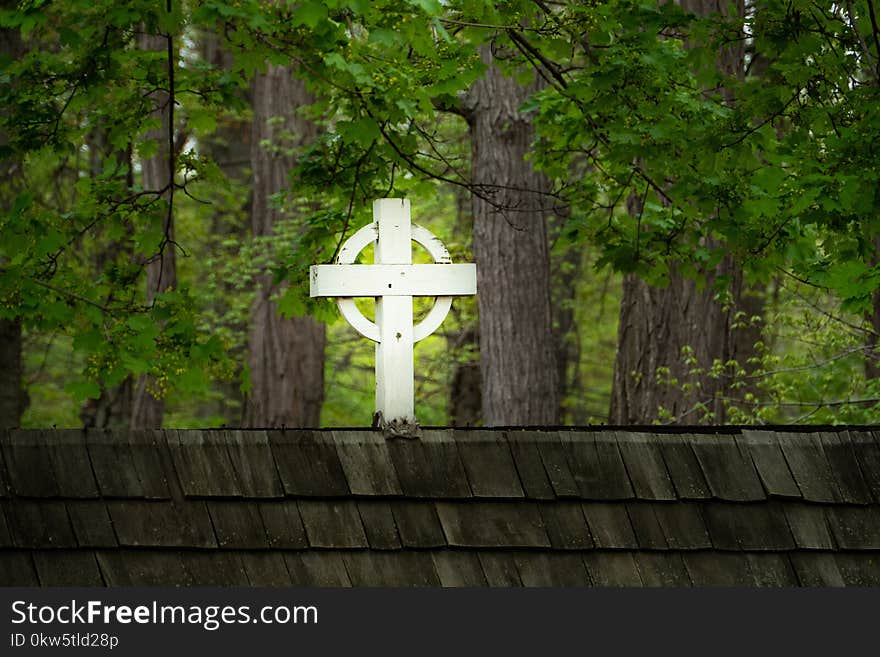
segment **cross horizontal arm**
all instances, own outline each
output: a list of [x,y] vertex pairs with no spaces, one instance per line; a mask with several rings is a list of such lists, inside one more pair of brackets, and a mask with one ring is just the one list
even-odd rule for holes
[[476,268],[474,264],[363,265],[313,265],[310,269],[310,297],[368,297],[391,296],[450,296],[471,295],[476,293]]

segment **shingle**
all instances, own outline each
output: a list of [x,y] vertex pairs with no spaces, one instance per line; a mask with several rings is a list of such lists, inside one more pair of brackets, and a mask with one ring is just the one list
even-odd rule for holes
[[749,505],[736,505],[740,515],[739,526],[741,527],[740,542],[742,549],[758,551],[765,550],[790,550],[795,548],[795,542],[786,516],[783,510],[783,504],[772,502],[768,504],[763,504],[754,509]]
[[102,579],[107,587],[112,587],[133,586],[132,578],[127,571],[127,566],[123,551],[117,550],[99,550],[95,552],[95,558],[98,564]]
[[869,549],[880,549],[880,506],[850,506],[836,505],[832,507],[826,507],[826,518],[838,546],[844,549],[862,550]]
[[471,430],[451,432],[467,475],[471,491],[475,497],[508,498],[522,498],[524,494],[512,455],[507,443],[504,432]]
[[419,438],[414,440],[404,439],[390,440],[388,445],[393,463],[404,494],[409,497],[448,498],[464,498],[472,496],[467,478],[457,447],[450,430],[422,430]]
[[284,556],[292,587],[348,587],[352,585],[344,562],[341,553],[336,551],[300,551],[296,552],[285,552]]
[[248,580],[248,585],[252,587],[291,587],[291,579],[283,556],[281,552],[260,550],[258,551],[244,551],[240,553],[241,562]]
[[597,547],[602,548],[625,548],[630,549],[637,548],[638,544],[628,515],[624,504],[606,503],[583,503],[582,507],[589,526],[592,537]]
[[60,501],[38,501],[16,500],[6,503],[6,520],[16,546],[24,548],[73,548],[78,546],[70,523],[65,504]]
[[[0,507],[0,583],[119,585],[350,585],[349,570],[355,583],[391,585],[510,586],[650,585],[655,586],[721,585],[757,586],[880,585],[880,506],[872,502],[880,484],[880,457],[874,435],[867,432],[784,435],[749,430],[739,437],[713,436],[693,447],[678,436],[639,434],[606,435],[567,433],[564,447],[556,432],[484,432],[455,444],[449,432],[429,432],[428,447],[417,440],[369,443],[349,434],[341,462],[334,442],[336,481],[326,463],[287,465],[285,484],[300,485],[299,497],[319,496],[325,499],[248,501],[234,498],[225,484],[207,501],[183,500],[163,432],[63,434],[59,445],[48,445],[51,434],[20,435],[29,450],[18,455],[33,468],[45,451],[56,493],[78,499],[2,499]],[[200,478],[229,475],[243,497],[277,496],[283,491],[268,446],[278,432],[215,431],[207,447],[226,449],[227,470],[217,455],[190,459]],[[619,462],[636,497],[619,497],[620,502],[568,500],[556,496],[610,495],[608,473],[598,466]],[[735,489],[749,465],[761,491],[782,499],[739,502],[728,499],[754,489],[754,483]],[[400,489],[386,488],[387,477],[416,452],[423,462],[398,481]],[[700,499],[711,495],[707,476],[715,496],[729,501],[647,500],[673,494]],[[312,453],[325,449],[327,432],[307,432]],[[65,471],[66,449],[81,450],[85,443],[92,458],[75,460]],[[400,499],[409,490],[447,500]],[[327,500],[352,492],[372,499]],[[661,459],[669,478],[654,481]],[[93,480],[74,481],[88,464]],[[288,444],[301,439],[302,432],[286,432]],[[508,498],[476,501],[471,493]],[[4,464],[11,441],[5,433],[2,452]],[[826,502],[797,500],[802,488],[806,498],[824,497]],[[459,482],[438,481],[458,471]],[[45,480],[30,490],[47,490]],[[427,463],[441,454],[447,462]],[[273,471],[264,481],[260,468]],[[98,491],[112,500],[93,499]],[[379,434],[364,433],[372,442]]]
[[706,587],[748,587],[753,586],[755,581],[752,575],[746,554],[737,552],[699,551],[701,552],[685,552],[682,556],[691,578],[695,586]]
[[389,452],[388,443],[380,431],[333,431],[333,436],[341,464],[347,480],[349,489],[353,495],[383,495],[398,496],[403,493]]
[[488,586],[493,587],[518,587],[523,586],[515,560],[512,552],[507,551],[503,552],[495,552],[479,551],[478,554]]
[[840,493],[826,457],[818,438],[815,434],[803,433],[798,434],[779,432],[777,436],[791,471],[805,499],[809,501],[820,502],[837,502],[842,500]]
[[293,496],[346,496],[350,492],[331,433],[305,430],[295,431],[272,431],[268,435],[275,462],[286,493]]
[[120,545],[143,547],[216,547],[216,540],[209,515],[205,503],[200,501],[176,502],[126,500],[124,501],[108,501],[107,506]]
[[394,518],[403,546],[420,548],[437,547],[446,547],[447,543],[435,506],[432,502],[412,501],[396,501],[391,505]]
[[553,503],[548,503],[539,505],[541,515],[552,546],[556,549],[589,549],[595,546],[587,522],[580,504],[574,501],[560,501]]
[[280,500],[276,501],[260,501],[258,505],[269,546],[274,549],[298,549],[308,547],[308,541],[299,508],[294,500]]
[[40,585],[35,568],[31,552],[4,550],[0,550],[0,586],[6,587],[19,586],[35,587]]
[[738,528],[739,514],[736,509],[725,504],[708,504],[703,507],[702,512],[711,540],[712,545],[715,549],[726,550],[740,550]]
[[113,526],[104,501],[100,500],[91,501],[77,500],[71,500],[66,502],[68,514],[79,547],[117,547],[117,541]]
[[55,497],[60,494],[54,474],[50,453],[43,442],[43,434],[37,431],[9,430],[1,433],[3,457],[7,468],[12,492],[21,496],[46,497]]
[[640,587],[644,585],[632,553],[628,552],[586,552],[582,557],[594,586],[601,587]]
[[679,434],[665,434],[661,437],[657,437],[667,469],[679,499],[707,499],[711,497],[711,492],[701,468],[686,436]]
[[689,587],[693,585],[681,555],[674,552],[637,552],[635,556],[636,563],[643,585],[651,587]]
[[741,435],[734,436],[740,447],[741,451],[749,453],[757,470],[763,486],[769,495],[796,498],[801,497],[801,492],[791,473],[787,462],[774,433],[765,431],[743,430]]
[[242,496],[242,490],[234,469],[227,446],[227,437],[223,431],[178,430],[165,432],[166,438],[180,483],[186,496]]
[[[555,498],[554,490],[544,465],[538,446],[538,441],[546,441],[545,432],[517,430],[506,432],[508,445],[512,454],[523,489],[527,498],[544,500],[550,500]],[[554,438],[558,444],[558,435]]]
[[457,503],[453,502],[437,502],[436,507],[441,524],[450,546],[481,547],[550,547],[550,542],[535,503],[481,502]]
[[258,506],[255,502],[219,500],[207,502],[207,506],[213,526],[219,548],[251,549],[267,548],[269,545]]
[[384,501],[358,501],[358,508],[369,544],[372,549],[397,549],[402,546],[390,504]]
[[688,439],[714,497],[730,501],[757,501],[767,498],[750,455],[742,453],[733,436],[729,435],[701,434],[691,434]]
[[477,552],[463,551],[440,550],[432,553],[436,572],[441,586],[446,587],[486,587],[487,583]]
[[[164,433],[156,431],[133,431],[124,433],[112,430],[88,429],[85,438],[91,464],[101,495],[108,497],[125,497],[167,499],[170,495],[168,476],[174,476],[173,470],[170,475],[162,461],[163,456],[168,456]],[[174,486],[178,485],[175,477]]]
[[171,430],[166,431],[152,430],[132,430],[125,434],[128,444],[131,460],[141,486],[141,497],[148,499],[167,499],[173,496],[173,491],[181,492],[180,484],[177,477],[168,445],[168,435],[174,436],[175,432]]
[[871,492],[862,474],[854,449],[846,432],[823,432],[817,435],[842,498],[844,502],[859,504],[868,504],[872,502]]
[[144,485],[143,494],[143,499],[171,499],[179,501],[184,499],[183,488],[180,483],[168,443],[167,434],[174,434],[172,430],[152,432],[155,442],[152,446],[148,445],[137,445],[133,452],[132,457],[139,474],[139,479],[149,481],[149,485]]
[[249,582],[244,566],[238,552],[218,550],[200,550],[196,551],[188,551],[181,553],[181,559],[193,582],[200,586],[218,587],[247,586]]
[[178,587],[191,586],[195,584],[191,575],[184,565],[183,552],[172,550],[99,550],[95,553],[104,582],[110,587],[155,586]]
[[794,548],[794,541],[785,516],[780,506],[769,504],[737,504],[714,502],[706,504],[703,508],[703,514],[713,544],[716,548],[724,550],[778,550]]
[[436,571],[431,553],[426,551],[380,551],[343,552],[343,559],[353,586],[384,587],[435,587],[441,585]]
[[831,550],[835,547],[827,525],[824,508],[820,505],[801,503],[790,503],[783,506],[796,545],[801,548]]
[[98,489],[93,473],[85,440],[85,433],[81,430],[53,430],[41,436],[40,441],[49,452],[59,493],[63,497],[74,497],[93,498],[98,496]]
[[855,455],[859,462],[860,468],[865,481],[872,493],[875,502],[880,502],[880,439],[870,431],[848,431]]
[[[549,480],[556,497],[568,497],[575,498],[580,497],[580,491],[573,475],[568,455],[568,449],[563,443],[560,432],[533,432],[531,437],[536,445]],[[511,437],[521,432],[510,432]]]
[[266,431],[258,430],[243,431],[237,430],[223,432],[226,438],[227,448],[241,492],[246,497],[274,498],[284,496],[284,491],[276,467]]
[[636,497],[648,500],[671,500],[678,499],[666,467],[660,448],[661,436],[631,432],[619,432],[613,432],[617,439],[618,446],[635,493]]
[[6,515],[4,509],[7,505],[13,502],[8,503],[0,499],[0,547],[12,547],[15,545],[12,534],[6,519]]
[[833,553],[823,552],[791,552],[790,559],[795,570],[800,586],[805,587],[842,587],[846,585]]
[[663,531],[669,548],[678,550],[711,548],[712,544],[701,511],[702,504],[682,501],[678,503],[653,503],[653,507],[655,515]]
[[355,501],[335,501],[299,500],[298,505],[306,531],[309,543],[312,547],[327,548],[359,548],[368,547],[367,541]]
[[34,561],[41,587],[99,587],[104,585],[94,553],[90,550],[36,550],[33,554]]
[[750,570],[754,581],[753,585],[759,587],[794,587],[798,585],[798,579],[786,553],[749,553],[747,556]]
[[591,585],[591,581],[580,554],[574,553],[519,552],[514,554],[514,559],[518,568],[522,584],[526,587],[583,587]]
[[560,437],[567,451],[572,474],[582,497],[589,500],[631,499],[635,496],[614,435],[579,432],[561,432]]
[[663,529],[654,511],[654,504],[644,502],[626,503],[626,509],[638,544],[642,549],[657,550],[665,550],[668,546]]
[[864,587],[875,587],[880,586],[880,556],[876,552],[866,553],[838,553],[834,556],[843,579],[847,586]]
[[144,491],[133,462],[130,445],[122,441],[118,433],[112,430],[90,429],[86,433],[86,442],[94,474],[102,496],[107,497],[143,497]]

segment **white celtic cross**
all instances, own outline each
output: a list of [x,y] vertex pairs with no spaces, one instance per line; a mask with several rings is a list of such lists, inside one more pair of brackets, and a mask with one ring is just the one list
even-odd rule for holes
[[[453,264],[448,251],[439,239],[423,227],[411,224],[409,199],[378,199],[373,204],[374,222],[360,229],[347,240],[340,250],[335,265],[313,265],[310,269],[310,296],[315,297],[337,297],[337,304],[343,316],[363,336],[376,342],[376,412],[379,425],[391,434],[412,434],[418,426],[414,413],[414,344],[434,332],[449,313],[453,296],[476,294],[476,269],[474,264]],[[413,296],[435,296],[435,304],[423,321],[413,326]],[[376,297],[376,323],[369,321],[356,307],[353,297]],[[436,264],[412,264],[412,240],[426,248]],[[365,247],[375,242],[374,265],[352,264]]]

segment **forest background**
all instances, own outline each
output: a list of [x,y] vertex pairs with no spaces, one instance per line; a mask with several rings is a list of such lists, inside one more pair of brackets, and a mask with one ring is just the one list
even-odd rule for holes
[[373,349],[340,320],[332,302],[308,299],[307,267],[332,260],[344,239],[368,221],[375,197],[410,197],[415,220],[442,237],[457,260],[478,263],[478,299],[457,301],[451,318],[416,350],[416,410],[423,425],[876,423],[880,417],[880,159],[880,29],[873,1],[590,0],[585,2],[452,0],[204,1],[4,0],[0,14],[0,199],[0,420],[5,427],[364,426],[373,412]]

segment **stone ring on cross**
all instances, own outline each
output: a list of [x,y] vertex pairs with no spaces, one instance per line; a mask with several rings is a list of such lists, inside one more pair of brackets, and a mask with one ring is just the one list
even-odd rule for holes
[[[439,239],[423,227],[410,224],[410,202],[405,199],[379,199],[373,203],[374,222],[355,232],[342,246],[334,264],[312,266],[310,270],[310,296],[315,297],[336,297],[340,312],[360,334],[376,343],[376,410],[380,425],[385,428],[417,426],[413,409],[414,384],[413,345],[435,331],[447,316],[454,296],[476,294],[476,267],[472,264],[453,264],[449,252]],[[418,325],[413,324],[412,300],[413,296],[434,296],[435,305]],[[376,322],[369,321],[355,305],[354,297],[374,297],[376,301]],[[412,240],[424,247],[433,259],[433,264],[412,264]],[[371,243],[375,245],[374,265],[353,264],[359,253]]]

